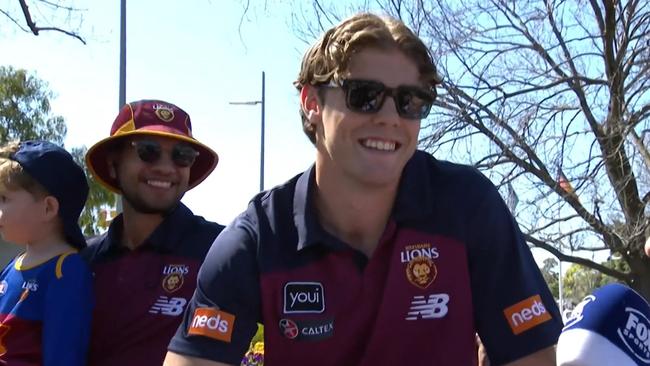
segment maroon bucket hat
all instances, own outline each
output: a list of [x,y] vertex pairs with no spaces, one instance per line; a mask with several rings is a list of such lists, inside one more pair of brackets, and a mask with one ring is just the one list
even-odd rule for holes
[[143,100],[127,103],[120,111],[112,125],[109,137],[98,142],[89,149],[85,158],[87,166],[94,177],[104,186],[113,192],[121,193],[117,183],[110,175],[107,157],[110,146],[120,139],[130,136],[139,135],[149,135],[167,137],[186,142],[192,145],[199,153],[190,169],[188,190],[196,186],[209,176],[218,163],[218,155],[210,148],[196,140],[192,135],[190,116],[180,108],[173,104],[158,100]]

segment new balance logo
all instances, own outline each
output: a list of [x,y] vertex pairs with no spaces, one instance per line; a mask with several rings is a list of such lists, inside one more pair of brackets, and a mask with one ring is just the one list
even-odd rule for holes
[[161,314],[171,316],[177,316],[182,314],[187,301],[185,298],[175,297],[169,298],[165,296],[160,296],[151,308],[150,307],[149,313],[154,314]]
[[433,294],[428,296],[428,298],[424,296],[414,296],[409,310],[407,314],[406,320],[429,319],[442,318],[447,314],[448,310],[449,294]]

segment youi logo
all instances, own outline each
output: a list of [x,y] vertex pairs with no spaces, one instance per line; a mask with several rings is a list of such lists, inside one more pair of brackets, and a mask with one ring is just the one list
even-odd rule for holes
[[646,364],[650,364],[650,320],[640,311],[631,307],[625,307],[626,319],[624,326],[617,329],[618,335],[632,353],[640,360]]
[[323,313],[325,309],[325,305],[324,290],[322,284],[318,282],[287,282],[284,287],[284,314],[295,313]]

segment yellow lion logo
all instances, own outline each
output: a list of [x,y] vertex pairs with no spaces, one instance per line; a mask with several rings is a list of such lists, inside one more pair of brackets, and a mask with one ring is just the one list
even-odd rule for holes
[[176,290],[180,289],[183,284],[184,280],[183,276],[179,273],[170,273],[163,279],[163,283],[162,285],[163,289],[169,293],[175,292]]
[[435,279],[437,275],[437,269],[432,259],[425,256],[420,256],[412,259],[408,264],[406,270],[407,279],[414,285],[423,289],[427,288]]

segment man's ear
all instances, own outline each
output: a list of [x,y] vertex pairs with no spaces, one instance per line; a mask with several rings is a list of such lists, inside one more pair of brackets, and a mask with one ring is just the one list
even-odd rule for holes
[[109,173],[109,176],[113,179],[117,179],[116,164],[115,156],[113,155],[116,153],[110,153],[107,157],[107,165]]
[[315,122],[312,118],[319,117],[322,109],[321,101],[318,95],[318,89],[315,87],[310,85],[306,85],[302,87],[300,94],[301,109],[308,120],[313,123]]
[[50,220],[58,216],[59,207],[59,203],[57,199],[53,196],[46,196],[44,199],[45,219]]

